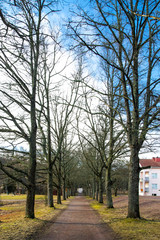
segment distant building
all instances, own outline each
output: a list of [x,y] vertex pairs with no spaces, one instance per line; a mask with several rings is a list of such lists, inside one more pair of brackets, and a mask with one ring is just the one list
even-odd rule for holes
[[150,159],[141,159],[140,162],[140,167],[143,169],[140,171],[139,180],[139,195],[146,196],[160,196],[160,158],[158,157]]

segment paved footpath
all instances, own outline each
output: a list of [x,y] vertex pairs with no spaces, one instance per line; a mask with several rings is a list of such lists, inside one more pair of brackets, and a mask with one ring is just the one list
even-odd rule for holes
[[86,198],[82,196],[78,196],[70,202],[68,208],[63,211],[62,212],[53,222],[43,233],[39,234],[36,239],[41,240],[115,240],[120,239],[112,230],[110,227],[103,223],[97,213],[90,207],[89,202]]

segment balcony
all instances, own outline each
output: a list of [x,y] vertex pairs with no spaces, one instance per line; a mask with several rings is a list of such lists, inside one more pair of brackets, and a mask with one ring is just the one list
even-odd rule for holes
[[149,177],[145,177],[145,182],[149,182]]
[[149,192],[149,188],[145,188],[145,192]]

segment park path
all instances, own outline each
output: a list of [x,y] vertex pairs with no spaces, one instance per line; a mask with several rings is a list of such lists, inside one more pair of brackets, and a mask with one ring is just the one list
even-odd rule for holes
[[89,202],[85,197],[81,196],[78,196],[74,198],[76,199],[71,200],[71,201],[67,209],[66,209],[55,219],[53,219],[53,224],[49,224],[51,225],[42,232],[44,233],[39,234],[36,239],[41,240],[114,240],[119,239],[110,227],[103,223],[100,218],[98,214],[90,207]]

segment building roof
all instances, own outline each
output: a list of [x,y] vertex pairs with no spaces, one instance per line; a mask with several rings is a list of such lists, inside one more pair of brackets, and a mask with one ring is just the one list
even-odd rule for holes
[[160,158],[156,157],[158,158],[146,159],[140,159],[140,164],[142,168],[145,167],[159,167],[160,169]]

